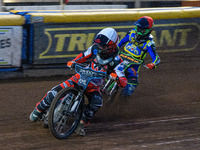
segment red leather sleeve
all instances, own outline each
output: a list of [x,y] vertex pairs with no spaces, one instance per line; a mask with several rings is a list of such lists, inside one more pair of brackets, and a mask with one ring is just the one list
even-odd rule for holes
[[81,52],[77,57],[72,60],[73,61],[77,62],[78,63],[83,63],[90,57],[92,56],[90,55],[84,56],[83,52],[82,54]]

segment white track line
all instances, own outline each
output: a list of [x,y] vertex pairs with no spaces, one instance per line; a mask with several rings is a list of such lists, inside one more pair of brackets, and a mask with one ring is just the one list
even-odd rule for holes
[[187,120],[200,119],[200,116],[196,117],[190,117],[176,118],[168,119],[156,120],[148,121],[133,123],[129,123],[121,124],[113,125],[116,127],[122,126],[133,125],[148,124],[159,123],[166,122],[170,122],[183,120]]
[[184,142],[198,141],[200,141],[200,138],[192,138],[188,139],[186,139],[180,140],[172,141],[164,142],[156,143],[154,144],[158,146],[163,145],[172,144]]

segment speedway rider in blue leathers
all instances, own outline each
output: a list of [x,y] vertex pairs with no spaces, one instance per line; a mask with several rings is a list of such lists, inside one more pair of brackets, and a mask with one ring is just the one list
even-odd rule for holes
[[134,91],[138,84],[139,71],[142,64],[143,66],[144,64],[144,59],[147,53],[149,53],[153,61],[145,66],[149,69],[154,69],[160,62],[160,58],[156,52],[155,50],[156,50],[155,44],[153,40],[153,35],[152,37],[151,33],[153,29],[154,22],[152,18],[148,16],[144,16],[140,18],[135,22],[135,29],[133,29],[127,33],[127,35],[119,41],[118,46],[118,47],[122,47],[125,43],[124,49],[124,53],[122,52],[120,56],[123,58],[122,56],[126,56],[124,58],[128,56],[131,60],[134,59],[139,64],[130,65],[125,73],[128,80],[128,83],[121,93],[121,96],[126,97],[130,96]]

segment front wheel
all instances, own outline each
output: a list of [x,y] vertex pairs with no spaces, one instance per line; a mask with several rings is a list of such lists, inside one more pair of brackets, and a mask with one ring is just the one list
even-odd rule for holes
[[106,104],[106,106],[110,106],[114,101],[118,92],[119,88],[117,85],[113,90],[113,92],[109,95],[108,96]]
[[118,86],[116,81],[111,79],[107,80],[109,81],[105,81],[104,86],[103,84],[101,91],[102,89],[102,91],[105,95],[106,96],[106,100],[105,104],[108,106],[112,104],[113,103],[116,96],[118,92],[119,88],[119,86]]
[[54,98],[49,111],[48,122],[49,128],[54,137],[58,138],[59,139],[65,139],[71,135],[74,132],[78,125],[79,124],[82,113],[82,106],[83,100],[79,99],[78,101],[75,101],[75,97],[76,99],[78,95],[78,91],[76,88],[70,87],[69,87],[62,89],[56,96],[55,98]]

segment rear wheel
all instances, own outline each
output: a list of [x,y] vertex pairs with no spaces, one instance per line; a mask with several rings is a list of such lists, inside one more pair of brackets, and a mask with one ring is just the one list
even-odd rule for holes
[[71,87],[67,87],[59,92],[54,99],[52,103],[49,111],[48,122],[49,128],[54,137],[58,138],[59,139],[65,139],[71,135],[74,132],[78,125],[79,124],[82,113],[82,106],[83,100],[80,105],[77,106],[79,107],[78,109],[74,109],[74,107],[72,107],[78,103],[78,101],[75,102],[75,98],[76,98],[78,94],[78,90],[75,88]]

